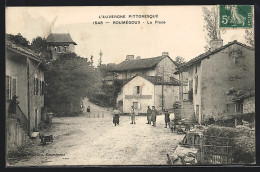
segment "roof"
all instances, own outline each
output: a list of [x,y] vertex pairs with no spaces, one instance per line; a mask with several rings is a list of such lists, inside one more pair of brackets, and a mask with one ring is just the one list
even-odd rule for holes
[[176,66],[177,64],[168,56],[159,56],[157,57],[150,58],[138,59],[130,60],[126,60],[115,66],[115,68],[111,70],[111,71],[115,72],[136,70],[149,69],[155,67],[163,58],[168,57],[173,61]]
[[46,40],[47,43],[55,45],[68,44],[72,44],[77,45],[72,39],[69,33],[61,33],[63,34],[54,33],[56,34],[52,33],[50,34],[49,34]]
[[205,53],[201,54],[198,56],[185,63],[182,64],[177,67],[177,72],[176,70],[175,74],[179,74],[182,70],[197,63],[210,56],[234,44],[236,44],[251,50],[253,50],[255,49],[251,47],[236,41],[235,39],[233,42],[229,42],[229,43],[221,47],[216,49],[213,51],[209,51]]
[[166,82],[167,81],[163,82],[163,77],[161,76],[154,76],[140,75],[136,75],[136,76],[130,79],[126,82],[125,81],[124,85],[136,77],[139,76],[147,80],[153,84],[156,85],[169,85],[176,86],[180,86],[181,82],[178,80],[172,77],[171,77],[170,81]]
[[113,75],[109,75],[105,77],[102,79],[105,81],[113,81],[114,80],[114,76]]
[[253,90],[245,90],[247,91],[243,91],[239,94],[235,96],[232,100],[234,101],[238,101],[243,100],[250,97],[255,96],[255,91]]
[[28,57],[33,60],[39,62],[41,62],[41,66],[46,70],[48,70],[48,67],[46,63],[42,60],[38,54],[31,50],[27,48],[16,44],[7,38],[6,37],[6,41],[5,44],[6,48],[15,52],[23,55],[24,56]]

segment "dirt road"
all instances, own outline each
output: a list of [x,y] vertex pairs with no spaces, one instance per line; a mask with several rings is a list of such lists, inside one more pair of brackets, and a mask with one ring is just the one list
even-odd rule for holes
[[120,116],[120,126],[114,126],[112,122],[112,116],[110,112],[105,109],[98,108],[89,119],[86,114],[76,117],[65,117],[53,118],[53,126],[44,134],[52,134],[54,137],[54,142],[50,143],[43,147],[40,143],[40,139],[37,138],[32,146],[26,149],[31,154],[10,165],[17,166],[34,166],[77,165],[159,165],[165,165],[167,160],[166,153],[172,153],[177,144],[183,139],[184,135],[179,135],[171,132],[169,128],[164,128],[164,116],[159,115],[157,119],[157,125],[156,127],[146,124],[146,116],[136,116],[136,124],[130,124],[130,116]]

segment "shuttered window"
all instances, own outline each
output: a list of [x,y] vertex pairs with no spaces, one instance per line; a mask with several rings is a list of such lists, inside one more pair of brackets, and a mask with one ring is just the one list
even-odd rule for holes
[[141,86],[135,86],[134,89],[134,95],[141,95]]
[[11,98],[15,95],[17,95],[17,78],[15,77],[6,76],[6,100],[13,99]]
[[195,95],[197,93],[198,89],[198,76],[195,76]]

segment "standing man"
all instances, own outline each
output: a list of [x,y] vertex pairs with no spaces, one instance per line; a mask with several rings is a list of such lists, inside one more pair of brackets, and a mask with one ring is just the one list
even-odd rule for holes
[[87,114],[89,118],[90,116],[90,106],[88,106],[87,109]]
[[134,106],[131,106],[131,111],[130,113],[131,117],[131,121],[133,121],[129,124],[135,124],[135,111]]
[[153,126],[156,127],[156,117],[158,113],[156,109],[155,110],[155,106],[152,106],[152,110],[151,119],[153,123],[152,127]]
[[170,129],[170,115],[167,109],[164,109],[165,121],[165,128],[167,128],[167,123]]
[[152,109],[151,111],[150,106],[148,106],[147,113],[147,121],[149,121],[145,124],[151,124],[151,119]]

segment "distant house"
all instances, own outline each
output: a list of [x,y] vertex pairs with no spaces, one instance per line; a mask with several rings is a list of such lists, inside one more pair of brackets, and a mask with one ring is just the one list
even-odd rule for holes
[[[8,109],[10,101],[15,94],[18,98],[19,103],[16,107],[16,113],[15,117],[19,123],[19,124],[16,128],[22,127],[24,133],[30,135],[38,126],[41,121],[41,115],[43,111],[44,105],[44,73],[48,68],[44,61],[34,52],[24,47],[17,45],[10,41],[7,37],[5,46],[6,50],[6,105],[6,109]],[[9,136],[12,135],[22,130],[11,130],[13,123],[9,123],[11,119],[7,116],[7,124]],[[14,139],[13,142],[17,141],[17,139]],[[8,114],[6,111],[6,115]]]
[[246,90],[250,88],[254,88],[255,82],[254,75],[255,77],[255,60],[254,49],[236,41],[231,42],[223,46],[223,40],[215,40],[211,42],[211,50],[196,57],[185,63],[177,68],[179,70],[174,74],[178,74],[183,83],[183,74],[188,74],[188,91],[189,95],[188,97],[189,101],[185,101],[183,97],[184,90],[180,88],[181,97],[180,98],[183,104],[183,108],[190,108],[189,114],[186,115],[194,116],[199,124],[203,123],[212,117],[223,116],[234,113],[235,108],[235,104],[232,99],[237,90]]
[[47,45],[50,50],[51,50],[53,59],[56,59],[60,54],[67,53],[71,53],[75,52],[75,45],[77,45],[72,39],[69,33],[64,33],[60,34],[56,33],[52,33],[50,34],[49,34],[46,40]]
[[176,70],[177,65],[176,62],[171,59],[165,51],[162,55],[162,56],[150,58],[146,58],[142,59],[138,56],[135,60],[133,55],[128,55],[126,56],[126,60],[115,66],[113,70],[109,72],[114,72],[115,76],[114,74],[115,79],[124,80],[130,79],[137,75],[158,76],[164,76],[164,80],[166,81],[170,81],[170,79],[175,77],[177,76],[173,74]]
[[113,85],[114,80],[114,76],[113,75],[110,75],[106,76],[104,79],[103,77],[103,82],[108,85]]
[[132,105],[135,108],[137,113],[146,113],[147,106],[155,106],[159,110],[172,108],[174,102],[179,100],[179,89],[180,83],[178,79],[172,78],[168,81],[164,81],[162,76],[158,76],[138,75],[126,81],[123,87],[117,98],[117,104],[119,105],[119,109],[124,113],[129,113]]

